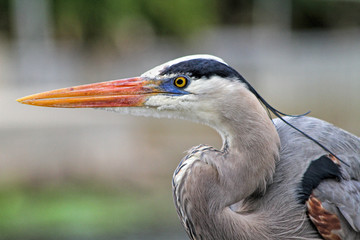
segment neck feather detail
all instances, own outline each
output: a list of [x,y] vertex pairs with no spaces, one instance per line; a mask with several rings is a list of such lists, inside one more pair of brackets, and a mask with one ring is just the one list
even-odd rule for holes
[[221,135],[223,140],[223,151],[225,160],[229,168],[228,171],[224,171],[224,178],[242,185],[238,192],[242,193],[234,200],[238,201],[246,197],[255,192],[264,192],[267,184],[271,183],[275,169],[275,165],[279,158],[280,140],[275,127],[256,97],[249,91],[245,88],[239,88],[237,96],[232,100],[238,102],[238,105],[234,105],[234,109],[227,109],[222,112],[223,120],[222,118],[221,127],[216,128]]
[[[191,239],[233,239],[224,237],[230,233],[238,239],[266,239],[262,236],[247,238],[245,229],[259,228],[257,232],[266,234],[266,226],[253,222],[258,218],[251,215],[243,216],[232,211],[230,206],[257,193],[263,194],[266,190],[267,185],[272,182],[276,162],[279,158],[280,141],[276,129],[259,102],[253,94],[245,88],[239,88],[236,95],[230,97],[239,104],[230,104],[235,107],[221,110],[219,122],[212,125],[221,134],[223,141],[223,149],[217,150],[208,146],[201,145],[192,149],[186,157],[182,160],[174,173],[173,184],[174,199],[180,219]],[[217,106],[224,106],[220,99]]]

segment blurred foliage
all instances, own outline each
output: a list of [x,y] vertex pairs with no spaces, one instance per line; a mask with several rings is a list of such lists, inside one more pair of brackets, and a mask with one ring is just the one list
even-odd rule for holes
[[[124,41],[129,42],[156,36],[172,36],[181,40],[185,39],[193,33],[210,26],[219,25],[253,25],[254,8],[261,6],[260,2],[265,0],[180,0],[174,1],[152,0],[95,0],[91,1],[83,0],[48,0],[54,27],[54,36],[61,39],[71,39],[86,43],[99,40],[115,44]],[[312,1],[308,0],[291,0],[291,6],[292,16],[291,20],[293,29],[325,28],[329,29],[343,27],[360,26],[360,1],[347,1],[325,0]],[[12,15],[13,0],[0,0],[0,32],[4,35],[11,36],[13,32]]]
[[[86,237],[87,235],[96,236],[119,236],[139,231],[140,228],[144,231],[152,229],[163,229],[170,228],[179,222],[175,218],[171,221],[175,214],[172,202],[165,196],[171,193],[166,193],[122,190],[122,191],[111,189],[107,186],[79,185],[65,185],[58,186],[38,187],[33,186],[29,187],[14,187],[2,188],[0,191],[0,204],[1,208],[0,215],[0,239],[17,239],[25,237],[28,239],[35,239],[48,236],[66,238]],[[152,221],[157,218],[156,222]]]
[[6,0],[0,0],[0,36],[3,34],[9,33],[10,31],[10,13],[11,15],[10,8],[10,1]]
[[243,0],[218,0],[216,3],[216,13],[218,16],[220,24],[229,25],[248,25],[252,24],[253,20],[253,18],[254,0],[245,1]]
[[152,37],[151,34],[164,35],[171,35],[183,38],[194,31],[207,25],[216,22],[217,18],[213,0],[204,1],[202,0],[186,0],[172,1],[154,0],[150,1],[144,0],[100,0],[95,0],[90,3],[86,0],[53,0],[53,7],[56,33],[59,38],[72,38],[92,40],[103,39],[113,41],[117,41],[117,37],[121,36],[125,37],[129,35],[134,39]]
[[360,27],[360,1],[346,1],[324,0],[320,1],[298,0],[294,0],[292,6],[292,25],[293,29],[330,29],[339,28]]

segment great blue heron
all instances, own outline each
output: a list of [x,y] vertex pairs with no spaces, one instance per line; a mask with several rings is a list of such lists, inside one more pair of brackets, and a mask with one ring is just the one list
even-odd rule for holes
[[[174,200],[177,212],[188,235],[192,239],[218,240],[223,239],[340,239],[360,239],[360,138],[321,120],[305,116],[287,117],[268,104],[242,76],[221,59],[210,55],[193,55],[170,61],[144,73],[139,77],[110,81],[60,89],[28,96],[17,100],[22,103],[40,106],[74,108],[98,108],[125,113],[148,116],[178,118],[185,119],[209,125],[218,131],[223,141],[222,149],[218,150],[210,146],[202,145],[192,148],[175,170],[172,183]],[[280,118],[270,120],[266,110],[271,111]]]

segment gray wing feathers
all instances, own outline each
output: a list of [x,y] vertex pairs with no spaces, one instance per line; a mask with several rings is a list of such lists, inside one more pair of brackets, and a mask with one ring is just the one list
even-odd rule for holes
[[314,195],[318,197],[322,201],[325,208],[331,212],[335,212],[339,211],[344,218],[353,230],[360,233],[360,182],[355,180],[345,180],[338,182],[332,180],[328,180],[321,183],[314,191]]
[[[328,148],[350,166],[340,164],[344,179],[339,182],[332,180],[325,180],[314,190],[314,194],[322,201],[325,208],[334,213],[342,214],[341,220],[348,223],[343,223],[348,229],[357,232],[354,239],[360,238],[360,138],[356,136],[319,119],[308,117],[286,117],[285,119],[292,124],[305,132]],[[296,171],[299,175],[296,175],[294,170],[294,176],[301,178],[311,161],[327,153],[313,142],[305,137],[301,134],[287,125],[279,119],[274,119],[274,123],[278,131],[281,141],[281,160],[284,166],[295,160],[298,163]]]
[[352,180],[353,181],[345,181],[345,190],[343,198],[344,202],[338,202],[343,204],[339,205],[341,204],[336,204],[342,214],[351,226],[355,231],[360,232],[360,182]]
[[[286,120],[312,137],[328,148],[330,150],[338,157],[348,164],[350,166],[342,166],[345,177],[347,177],[360,181],[360,138],[333,125],[322,120],[310,117],[285,117]],[[301,169],[296,169],[305,172],[307,167],[311,161],[316,159],[321,156],[328,153],[326,152],[312,141],[287,125],[279,119],[273,119],[274,123],[278,131],[281,141],[281,161],[293,161],[294,158],[303,160],[306,164],[305,168]]]

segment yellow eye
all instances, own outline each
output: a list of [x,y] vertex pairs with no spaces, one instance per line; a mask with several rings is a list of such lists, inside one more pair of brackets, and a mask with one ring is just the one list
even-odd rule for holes
[[187,84],[187,80],[186,78],[181,76],[182,77],[177,77],[174,81],[174,85],[179,88],[182,88],[186,86]]

